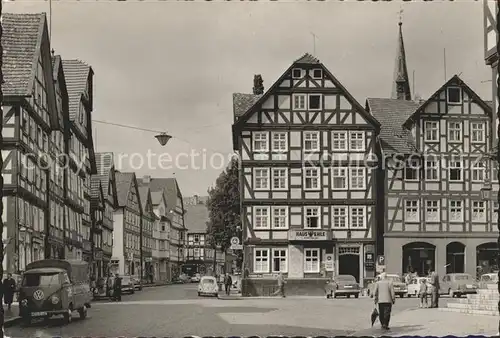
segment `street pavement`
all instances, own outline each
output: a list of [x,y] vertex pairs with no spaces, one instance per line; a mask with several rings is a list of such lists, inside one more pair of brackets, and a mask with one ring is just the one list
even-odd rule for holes
[[[146,288],[132,295],[125,295],[121,302],[98,301],[93,303],[86,320],[79,320],[76,313],[72,324],[64,325],[61,320],[53,319],[48,322],[34,323],[28,326],[18,325],[6,328],[6,335],[13,338],[30,337],[139,337],[150,336],[163,337],[208,336],[264,336],[277,335],[302,336],[369,335],[382,335],[377,323],[375,328],[370,328],[370,315],[374,306],[372,299],[363,297],[356,299],[334,299],[330,300],[320,297],[297,297],[257,299],[247,298],[221,299],[206,297],[197,297],[197,284],[188,284]],[[417,299],[413,298],[397,299],[393,312],[394,330],[400,334],[412,334],[413,331],[422,329],[430,319],[435,319],[444,314],[450,318],[450,313],[428,309],[417,309]],[[478,333],[477,325],[470,330],[472,335]],[[446,299],[443,298],[440,305],[445,306]]]

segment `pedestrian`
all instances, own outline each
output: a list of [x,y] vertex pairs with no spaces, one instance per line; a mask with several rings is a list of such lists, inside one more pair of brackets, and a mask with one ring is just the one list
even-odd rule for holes
[[9,311],[11,309],[11,305],[13,302],[14,295],[16,291],[16,283],[14,279],[13,278],[11,273],[8,273],[7,277],[3,282],[3,292],[4,302],[8,307]]
[[113,291],[114,287],[114,279],[111,273],[109,273],[107,278],[106,285],[106,293],[108,297],[112,300],[114,299]]
[[224,279],[225,291],[227,296],[231,295],[230,294],[230,290],[232,285],[232,280],[231,276],[227,273],[226,272]]
[[113,292],[114,300],[119,301],[121,301],[121,291],[122,281],[121,277],[117,274],[116,274],[114,282],[114,288]]
[[277,294],[278,294],[283,298],[285,298],[285,286],[286,282],[282,273],[281,271],[278,276],[278,289],[276,293]]
[[430,269],[430,283],[432,287],[431,292],[431,308],[438,308],[439,304],[439,288],[440,290],[439,278],[438,274],[432,269]]
[[[425,279],[422,279],[420,286],[419,293],[420,303],[419,307],[422,308],[426,308],[428,307],[427,292],[427,284]],[[425,303],[425,307],[424,305]]]
[[390,317],[391,317],[392,306],[395,302],[395,293],[392,281],[387,280],[387,276],[385,272],[380,274],[380,280],[375,284],[374,289],[374,301],[377,306],[378,303],[378,309],[380,322],[383,329],[388,330],[389,328]]

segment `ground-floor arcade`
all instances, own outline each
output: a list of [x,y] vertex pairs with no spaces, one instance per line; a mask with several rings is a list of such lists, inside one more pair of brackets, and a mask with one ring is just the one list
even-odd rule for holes
[[392,237],[386,237],[384,241],[386,270],[389,273],[394,273],[403,274],[409,272],[416,272],[419,276],[427,275],[430,270],[435,270],[441,276],[447,273],[468,273],[475,277],[478,273],[485,273],[497,269],[496,263],[497,247],[496,238],[493,234],[489,237],[473,238],[457,237],[453,238],[435,237],[406,238]]

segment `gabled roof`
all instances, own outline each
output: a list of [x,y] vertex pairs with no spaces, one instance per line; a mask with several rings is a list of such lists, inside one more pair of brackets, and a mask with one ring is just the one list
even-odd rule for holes
[[102,203],[104,202],[103,199],[102,183],[102,176],[91,176],[91,205],[94,206],[98,206]]
[[411,123],[418,118],[419,114],[437,97],[446,87],[451,86],[458,86],[462,87],[473,100],[476,103],[482,107],[491,118],[493,115],[491,105],[484,101],[457,75],[454,75],[432,95],[430,96],[428,100],[423,103],[412,115],[408,117],[404,124],[407,125]]
[[368,98],[366,102],[367,108],[370,112],[381,124],[379,138],[380,143],[384,152],[388,154],[407,154],[417,152],[416,142],[413,138],[410,131],[403,127],[404,122],[417,110],[421,103],[412,101],[381,98]]
[[144,183],[144,180],[140,179],[137,179],[139,186],[149,186],[151,192],[158,192],[164,190],[166,199],[167,208],[171,210],[175,209],[178,195],[181,199],[182,202],[182,195],[177,182],[176,178],[150,178],[149,183]]
[[116,171],[115,172],[116,185],[117,193],[117,207],[126,207],[128,199],[128,195],[131,189],[132,189],[132,185],[134,180],[134,173],[124,173]]
[[4,96],[30,96],[32,91],[33,85],[42,38],[46,17],[44,13],[36,14],[22,14],[2,13],[2,24],[3,32],[2,36],[3,56],[3,62],[2,67],[4,79],[2,86]]
[[233,93],[233,109],[235,121],[240,117],[256,103],[262,96],[262,95],[247,94],[241,93]]
[[[233,125],[233,134],[252,114],[256,112],[260,105],[266,101],[269,96],[273,94],[283,80],[288,76],[291,69],[298,65],[309,64],[314,64],[320,66],[325,74],[329,77],[336,87],[341,90],[348,101],[369,121],[375,126],[378,127],[379,125],[378,121],[366,112],[364,108],[357,101],[322,63],[311,55],[306,53],[306,54],[297,60],[282,74],[278,80],[274,82],[272,86],[261,96],[243,113],[240,107],[245,108],[251,101],[256,99],[248,96],[244,97],[242,94],[233,95],[233,101],[235,98],[239,101],[233,103],[233,110],[236,106],[239,110],[233,112],[235,116],[238,114],[239,118]],[[242,101],[246,100],[246,104]]]
[[206,205],[199,203],[201,204],[192,205],[188,206],[186,210],[185,221],[185,225],[189,234],[189,232],[196,233],[202,233],[207,232],[207,228],[206,224],[209,219],[209,213],[208,209]]
[[[151,192],[151,197],[152,203],[154,206],[159,205],[161,201],[164,194],[164,192],[162,189],[161,191],[157,191]],[[166,201],[166,198],[165,199]]]
[[89,76],[92,72],[92,68],[88,65],[82,61],[78,60],[63,60],[63,65],[64,71],[66,75],[66,79],[69,101],[69,108],[70,120],[74,120],[78,116],[80,103],[82,96],[86,89]]
[[146,213],[147,205],[149,201],[150,203],[149,195],[150,191],[149,187],[145,186],[139,186],[138,190],[141,203],[141,206],[143,213]]

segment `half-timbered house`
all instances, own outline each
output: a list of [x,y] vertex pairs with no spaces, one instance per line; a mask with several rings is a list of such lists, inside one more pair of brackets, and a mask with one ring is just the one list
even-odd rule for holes
[[3,193],[4,211],[2,215],[4,224],[3,238],[7,240],[3,264],[5,271],[16,272],[24,270],[26,264],[45,257],[45,238],[48,222],[49,204],[48,200],[49,150],[49,138],[51,130],[58,129],[58,117],[46,14],[2,14],[2,45],[4,49],[3,66],[4,77],[3,90],[3,136],[2,147],[3,163],[2,174],[4,182]]
[[104,219],[105,205],[105,199],[103,189],[102,182],[99,176],[91,176],[91,210],[92,208],[91,221],[92,225],[91,230],[92,254],[93,255],[91,270],[91,276],[98,278],[105,276],[103,273],[103,255],[102,244],[103,246],[102,236]]
[[123,173],[115,170],[117,197],[117,207],[114,212],[113,247],[113,251],[112,264],[114,273],[134,275],[141,273],[140,249],[141,223],[141,206],[137,181],[134,173]]
[[151,194],[150,190],[148,186],[139,186],[139,192],[141,204],[141,215],[142,219],[141,228],[141,246],[142,268],[142,277],[148,281],[151,281],[152,277],[154,277],[154,270],[152,253],[153,247],[153,240],[152,236],[153,230],[153,225],[156,219],[153,209]]
[[491,175],[489,153],[492,147],[491,125],[494,121],[490,105],[482,100],[457,74],[441,86],[426,100],[411,100],[402,33],[400,23],[397,65],[394,82],[395,91],[391,99],[367,99],[367,108],[382,125],[379,141],[380,156],[385,160],[379,171],[380,179],[385,181],[378,191],[380,200],[384,200],[384,206],[379,213],[379,226],[384,239],[383,251],[387,271],[391,273],[403,273],[414,271],[422,275],[434,269],[440,274],[452,272],[466,272],[475,275],[477,264],[488,259],[488,249],[497,236],[492,225],[496,218],[491,200],[483,200],[481,190]]
[[[240,181],[244,248],[244,266],[256,282],[277,273],[284,273],[289,280],[311,286],[315,278],[341,274],[353,275],[360,283],[374,274],[373,267],[375,236],[375,169],[378,161],[373,157],[379,124],[354,98],[323,64],[308,53],[291,65],[265,94],[256,82],[253,94],[233,94],[235,121],[233,127],[233,143],[241,161]],[[322,292],[324,279],[315,285]]]
[[152,251],[154,270],[154,281],[171,281],[171,270],[169,266],[169,261],[170,245],[169,238],[171,226],[171,221],[167,216],[168,212],[168,208],[166,194],[164,189],[157,191],[151,192],[153,208],[156,218],[153,229],[153,251]]

